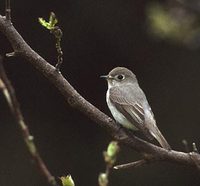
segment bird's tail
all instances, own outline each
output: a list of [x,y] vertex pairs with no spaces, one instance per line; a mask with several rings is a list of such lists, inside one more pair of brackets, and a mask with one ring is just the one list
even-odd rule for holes
[[151,133],[159,143],[162,147],[168,150],[171,150],[171,148],[167,141],[166,140],[157,127],[155,127],[153,132],[152,130]]

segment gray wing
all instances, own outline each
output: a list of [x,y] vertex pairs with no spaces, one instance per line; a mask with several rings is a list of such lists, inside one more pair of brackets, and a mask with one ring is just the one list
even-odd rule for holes
[[150,107],[143,92],[138,85],[134,85],[133,87],[132,83],[129,87],[129,85],[118,87],[112,87],[110,90],[110,99],[112,103],[116,106],[117,110],[124,114],[125,117],[137,128],[142,132],[144,133],[144,135],[150,139],[153,139],[153,137],[149,130],[149,128],[145,123],[145,117],[144,104],[147,109],[150,109]]

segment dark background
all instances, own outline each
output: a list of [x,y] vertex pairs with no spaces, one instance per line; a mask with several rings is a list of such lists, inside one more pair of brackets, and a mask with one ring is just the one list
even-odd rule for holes
[[[59,19],[59,23],[64,33],[62,44],[64,53],[64,63],[61,70],[63,74],[69,81],[85,98],[107,114],[111,115],[106,105],[105,96],[107,85],[99,76],[107,73],[115,66],[126,66],[135,72],[142,88],[145,92],[156,118],[160,129],[174,149],[184,151],[181,139],[187,139],[189,143],[196,142],[199,148],[199,141],[200,121],[199,117],[200,109],[200,50],[190,50],[183,46],[154,39],[149,35],[146,22],[146,4],[152,1],[114,0],[86,0],[28,1],[22,0],[18,2],[12,2],[12,20],[14,25],[19,32],[30,45],[35,50],[52,64],[56,62],[55,42],[53,37],[37,21],[38,17],[48,18],[50,11],[54,11]],[[103,129],[78,112],[69,107],[65,102],[63,98],[53,86],[25,60],[18,58],[5,59],[5,66],[7,73],[15,88],[25,119],[29,126],[42,157],[53,175],[57,177],[64,175],[71,174],[77,186],[92,186],[97,185],[98,174],[105,169],[102,153],[111,139],[110,135]],[[0,94],[0,186],[47,186],[45,179],[40,175],[31,161],[20,132],[2,94]],[[149,185],[158,186],[162,185],[169,186],[195,186],[200,184],[200,178],[197,170],[179,165],[166,163],[157,163],[143,167],[112,172],[110,180],[110,186],[138,186]],[[122,147],[117,163],[125,163],[140,158],[133,150],[126,147]],[[0,54],[12,52],[10,45],[4,36],[0,34]],[[5,12],[3,0],[0,4],[1,15]]]

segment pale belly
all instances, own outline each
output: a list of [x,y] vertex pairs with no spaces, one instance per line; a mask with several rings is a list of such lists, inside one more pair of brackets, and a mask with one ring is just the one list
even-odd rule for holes
[[110,99],[108,99],[109,92],[107,90],[106,98],[107,104],[113,116],[116,121],[116,122],[120,123],[123,127],[134,130],[138,130],[130,121],[126,119],[126,117],[117,110],[110,101]]

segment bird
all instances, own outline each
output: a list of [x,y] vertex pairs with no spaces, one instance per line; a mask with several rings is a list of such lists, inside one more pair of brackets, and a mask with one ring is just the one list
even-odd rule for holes
[[154,115],[145,95],[143,91],[140,87],[137,80],[136,75],[130,70],[124,67],[116,67],[110,71],[108,75],[104,75],[100,77],[107,79],[108,87],[106,94],[106,100],[108,107],[117,123],[121,124],[121,126],[126,128],[132,131],[139,131],[146,137],[150,140],[152,140],[155,138],[162,147],[167,150],[171,150],[170,146],[164,137],[161,133],[156,124],[156,121]]

